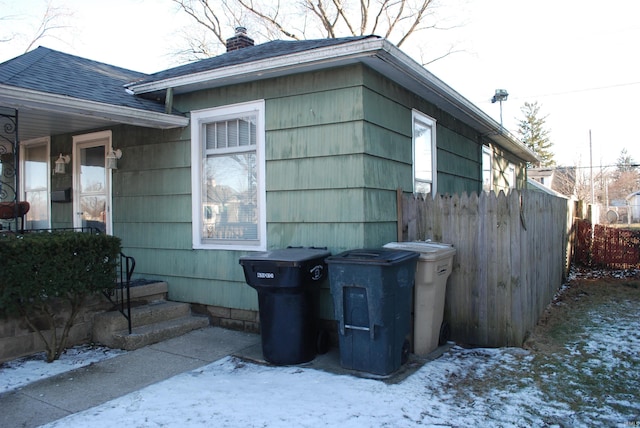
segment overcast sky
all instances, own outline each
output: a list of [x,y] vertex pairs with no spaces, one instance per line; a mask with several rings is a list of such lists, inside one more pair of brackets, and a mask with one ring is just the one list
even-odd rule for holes
[[[558,164],[588,166],[590,157],[589,131],[591,131],[593,166],[613,165],[624,147],[636,162],[640,162],[640,136],[634,131],[639,110],[636,100],[640,99],[640,56],[637,44],[640,39],[640,2],[633,0],[611,0],[606,2],[591,0],[439,0],[445,5],[438,9],[439,15],[460,26],[452,29],[425,33],[430,41],[427,45],[436,57],[452,44],[459,52],[428,65],[431,72],[498,121],[500,117],[499,104],[492,104],[491,99],[496,89],[506,89],[510,95],[503,105],[503,121],[506,128],[517,135],[517,121],[523,117],[520,110],[525,101],[539,103],[552,139],[555,158]],[[59,38],[46,38],[39,43],[50,48],[139,71],[152,73],[178,64],[170,54],[177,46],[176,34],[191,21],[168,0],[53,0],[54,5],[74,11],[66,29],[57,33]],[[0,0],[0,16],[12,16],[2,23],[1,37],[12,31],[24,34],[29,23],[37,23],[44,9],[45,0]],[[13,43],[0,43],[0,62],[22,54],[26,41],[16,38]],[[412,46],[402,46],[410,54],[414,54]]]

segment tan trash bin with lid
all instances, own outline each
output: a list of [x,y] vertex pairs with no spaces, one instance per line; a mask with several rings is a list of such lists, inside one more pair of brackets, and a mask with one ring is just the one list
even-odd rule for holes
[[441,329],[443,322],[447,279],[452,271],[453,258],[456,252],[452,245],[428,241],[415,241],[411,242],[394,242],[386,244],[384,248],[413,251],[420,253],[416,270],[414,304],[414,327],[413,337],[414,354],[422,356],[428,354],[438,347]]

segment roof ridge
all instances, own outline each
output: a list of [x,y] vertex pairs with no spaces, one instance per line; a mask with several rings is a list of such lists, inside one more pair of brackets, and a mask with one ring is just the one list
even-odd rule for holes
[[[196,73],[222,67],[278,57],[294,52],[313,50],[373,38],[379,39],[382,37],[375,35],[356,36],[294,40],[277,39],[239,49],[191,62],[186,63],[147,75],[140,82],[132,82],[131,85],[156,81],[177,76]],[[282,47],[292,45],[291,50]],[[295,45],[301,49],[296,50]]]

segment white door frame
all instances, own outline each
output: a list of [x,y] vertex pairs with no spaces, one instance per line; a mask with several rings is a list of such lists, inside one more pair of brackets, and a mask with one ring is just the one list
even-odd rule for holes
[[105,193],[106,197],[105,218],[105,225],[106,233],[112,235],[112,170],[106,168],[106,155],[112,148],[112,132],[109,130],[74,136],[73,137],[73,149],[72,153],[73,165],[73,226],[77,228],[82,227],[82,213],[80,205],[80,170],[81,166],[80,151],[81,149],[99,146],[104,146],[105,152]]

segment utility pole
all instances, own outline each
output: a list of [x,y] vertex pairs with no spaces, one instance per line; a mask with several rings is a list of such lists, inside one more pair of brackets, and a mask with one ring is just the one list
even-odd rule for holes
[[590,158],[590,175],[591,197],[591,205],[595,205],[594,187],[593,174],[593,169],[592,148],[592,139],[591,130],[589,130],[589,136]]

